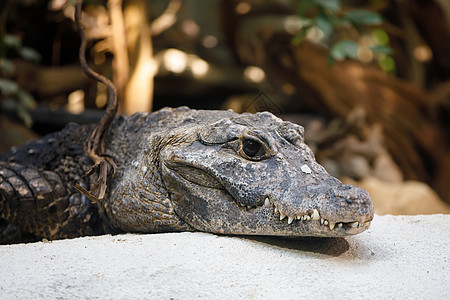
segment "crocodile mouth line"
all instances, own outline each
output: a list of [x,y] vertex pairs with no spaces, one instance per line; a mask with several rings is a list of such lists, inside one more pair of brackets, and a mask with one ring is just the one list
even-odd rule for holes
[[[318,209],[314,208],[309,210],[303,214],[291,215],[286,214],[272,201],[266,196],[263,203],[259,205],[247,205],[242,203],[231,194],[220,181],[214,178],[214,176],[201,169],[197,168],[193,166],[189,166],[191,170],[195,170],[203,176],[208,176],[209,180],[214,179],[215,184],[211,184],[211,186],[204,185],[199,182],[198,178],[192,178],[186,177],[185,173],[176,172],[180,177],[193,183],[208,188],[213,188],[227,191],[229,195],[237,206],[248,212],[260,208],[268,209],[273,208],[274,215],[279,215],[279,221],[287,220],[286,225],[290,225],[295,222],[302,222],[303,224],[307,224],[319,226],[325,228],[327,227],[330,231],[337,229],[347,230],[354,229],[363,228],[367,229],[370,225],[371,221],[360,222],[355,220],[351,222],[333,222],[322,216]],[[173,164],[175,165],[169,166],[171,169],[179,171],[175,166],[181,167],[177,164]],[[206,180],[202,181],[206,183]]]
[[336,228],[350,229],[361,228],[367,228],[371,225],[371,221],[359,222],[360,221],[346,222],[333,222],[322,216],[318,210],[319,209],[313,209],[308,212],[304,214],[300,214],[292,216],[288,215],[284,213],[278,208],[276,204],[271,202],[268,197],[266,197],[263,206],[251,206],[245,205],[241,203],[235,199],[235,202],[240,206],[247,211],[262,207],[268,207],[272,206],[274,211],[274,215],[279,215],[279,221],[287,220],[286,224],[290,225],[295,222],[301,222],[305,224],[309,222],[312,223],[316,222],[316,225],[327,227],[332,231]]

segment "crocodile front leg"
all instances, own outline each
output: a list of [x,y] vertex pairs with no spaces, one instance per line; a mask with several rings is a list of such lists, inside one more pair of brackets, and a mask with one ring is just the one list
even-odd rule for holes
[[50,239],[69,238],[84,235],[94,235],[103,233],[101,222],[97,206],[87,198],[76,191],[68,187],[63,178],[56,172],[39,169],[32,166],[24,166],[17,163],[0,161],[0,218],[2,219],[4,236],[0,236],[0,243],[14,242],[14,240],[28,241],[37,240],[45,237]]

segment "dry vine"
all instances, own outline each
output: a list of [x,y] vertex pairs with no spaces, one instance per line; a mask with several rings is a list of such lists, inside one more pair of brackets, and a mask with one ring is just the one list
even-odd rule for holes
[[81,44],[79,50],[79,59],[84,72],[93,79],[101,82],[107,87],[108,93],[108,103],[105,112],[97,126],[93,130],[87,142],[86,147],[87,153],[94,163],[92,167],[88,171],[85,175],[91,175],[96,169],[98,172],[97,178],[91,187],[91,191],[87,191],[79,185],[75,185],[77,189],[92,200],[98,202],[104,198],[108,183],[108,178],[114,174],[116,166],[112,158],[105,155],[104,140],[107,132],[117,112],[118,106],[117,92],[115,87],[110,80],[94,71],[88,66],[85,55],[86,47],[86,38],[84,28],[82,24],[81,17],[83,0],[76,0],[75,20],[81,39]]

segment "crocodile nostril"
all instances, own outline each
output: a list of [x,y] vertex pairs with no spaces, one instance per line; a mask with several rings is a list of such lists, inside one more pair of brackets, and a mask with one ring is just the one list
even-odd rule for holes
[[368,194],[365,190],[358,187],[353,186],[349,185],[344,185],[337,188],[332,189],[330,195],[331,193],[331,196],[339,200],[343,203],[352,204],[356,202],[364,202],[368,199],[370,198]]
[[354,188],[354,186],[346,184],[347,185],[342,185],[340,188],[340,190],[349,190]]

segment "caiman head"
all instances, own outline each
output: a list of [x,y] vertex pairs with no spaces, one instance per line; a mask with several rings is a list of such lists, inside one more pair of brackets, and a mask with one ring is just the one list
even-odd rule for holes
[[303,127],[282,120],[267,112],[253,114],[244,114],[222,119],[212,124],[195,126],[186,130],[179,130],[171,135],[160,152],[160,165],[164,183],[169,192],[175,214],[195,230],[227,234],[290,236],[343,236],[356,234],[368,229],[373,216],[373,205],[367,191],[357,187],[343,184],[338,180],[327,173],[324,168],[317,163],[312,152],[304,142]]

